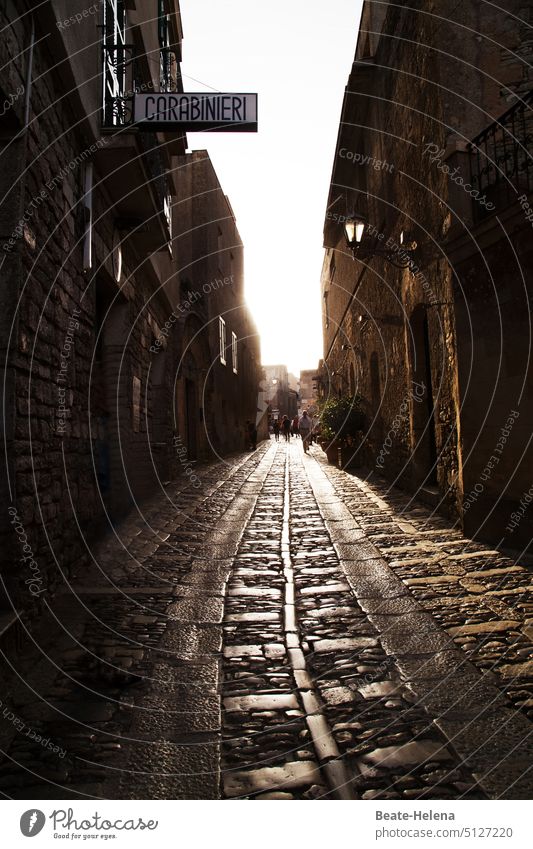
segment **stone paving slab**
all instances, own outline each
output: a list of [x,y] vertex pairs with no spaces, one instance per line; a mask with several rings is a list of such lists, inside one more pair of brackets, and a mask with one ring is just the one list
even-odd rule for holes
[[[276,458],[245,533],[228,586],[224,623],[222,787],[225,797],[257,798],[262,786],[254,778],[269,780],[267,793],[284,793],[283,798],[403,798],[403,794],[449,798],[462,792],[472,798],[483,798],[468,768],[461,764],[423,708],[412,705],[416,699],[397,671],[396,658],[388,657],[375,628],[357,602],[328,529],[321,514],[324,490],[330,486],[326,478],[316,500],[306,475],[307,462],[295,446],[274,448]],[[315,787],[304,785],[285,786],[300,760],[316,764]],[[247,596],[236,592],[243,561],[258,547],[269,554],[267,575],[264,556],[249,561],[246,567]],[[425,730],[431,746],[416,758],[402,757],[403,749]],[[437,790],[432,781],[439,762],[430,756],[441,751],[449,767]],[[368,753],[387,749],[382,768],[370,767],[361,759]],[[283,623],[240,614],[284,610]],[[375,557],[365,571],[368,576],[376,559],[380,578],[389,577]],[[338,498],[328,498],[328,507],[335,505],[337,519],[343,508]],[[277,574],[285,580],[283,595],[270,593],[279,584]],[[400,582],[394,595],[410,596]],[[347,531],[358,534],[353,521],[346,523]],[[396,599],[380,598],[376,602],[392,605]],[[349,561],[358,576],[361,562]],[[278,651],[267,653],[266,645],[278,645]],[[405,607],[392,609],[394,613],[413,612]],[[300,702],[298,709],[289,697],[292,692]],[[231,774],[239,777],[235,785],[231,783]],[[281,648],[280,637],[285,641],[286,651]]]
[[[268,767],[256,770],[238,771],[224,775],[224,791],[227,798],[244,797],[274,789],[284,788],[291,791],[318,787],[325,793],[326,789],[317,766],[313,761],[299,761],[282,768],[276,767]],[[294,798],[291,794],[288,798]]]
[[76,595],[69,589],[57,598],[54,613],[66,632],[49,634],[50,655],[61,663],[27,661],[28,675],[38,694],[28,698],[27,688],[7,673],[11,703],[22,720],[65,747],[65,759],[46,755],[12,729],[0,728],[13,759],[0,768],[0,788],[19,798],[135,798],[372,799],[527,798],[531,791],[531,742],[533,608],[528,570],[486,547],[467,541],[444,520],[401,496],[327,466],[318,447],[305,457],[298,442],[264,445],[255,453],[204,469],[202,490],[190,494],[176,486],[122,526],[117,537],[103,542],[96,567],[75,578]]
[[[529,584],[526,570],[507,563],[504,569],[490,567],[490,558],[503,559],[499,553],[473,545],[456,534],[458,544],[470,550],[454,554],[451,567],[441,557],[438,563],[409,557],[404,561],[395,559],[403,546],[381,547],[380,559],[372,562],[370,572],[364,560],[359,565],[350,560],[343,564],[350,583],[358,599],[379,631],[380,641],[395,660],[402,674],[420,703],[424,705],[439,727],[464,759],[474,767],[475,776],[492,797],[525,798],[532,792],[531,775],[524,772],[524,762],[533,760],[533,726],[526,716],[515,710],[497,686],[506,675],[498,675],[498,666],[489,675],[475,665],[475,655],[458,651],[455,644],[483,637],[493,640],[514,631],[521,618],[498,619],[491,610],[487,619],[476,622],[467,620],[446,629],[444,613],[437,619],[426,612],[428,595],[440,586],[459,586],[457,575],[444,573],[437,575],[412,573],[412,568],[456,569],[456,564],[483,558],[483,569],[474,572],[477,581],[488,572],[499,576],[520,573],[523,587]],[[308,462],[307,469],[311,481],[321,493],[325,492],[324,476],[343,501],[339,506],[339,518],[361,520],[361,507],[365,515],[374,515],[369,502],[376,503],[376,496],[367,483],[327,466],[317,452]],[[325,520],[328,530],[338,541],[336,550],[342,551],[344,522]],[[409,599],[401,611],[402,595],[424,587],[424,595]],[[390,599],[393,606],[387,613],[380,612],[382,598]],[[388,535],[377,533],[374,537],[377,550]],[[407,530],[400,527],[400,533],[417,533],[416,524],[410,522]],[[380,505],[392,516],[394,512],[383,497]],[[350,503],[346,496],[347,489],[359,496]],[[467,583],[462,589],[464,597],[472,586]],[[484,607],[475,599],[476,613]],[[495,732],[501,722],[502,735]],[[427,550],[431,552],[431,543],[426,543]],[[429,609],[436,610],[432,601]]]
[[186,799],[197,800],[218,798],[219,773],[217,766],[219,760],[217,743],[182,745],[166,742],[139,743],[132,747],[131,757],[124,769],[124,778],[114,794],[108,798],[127,799]]
[[[186,494],[187,481],[178,482],[144,508],[144,520],[137,515],[125,520],[101,546],[94,549],[95,566],[74,577],[73,586],[55,599],[52,626],[39,637],[39,644],[58,660],[47,677],[42,674],[43,665],[29,657],[19,668],[36,689],[33,707],[21,682],[6,675],[6,701],[19,699],[21,710],[31,712],[33,729],[54,738],[65,749],[63,759],[48,753],[15,732],[7,742],[13,759],[3,787],[23,799],[30,788],[32,798],[100,798],[217,798],[219,791],[219,761],[217,736],[220,728],[219,659],[222,646],[220,620],[224,586],[237,542],[253,503],[239,492],[248,477],[256,474],[269,446],[263,446],[253,455],[247,454],[202,470],[203,491]],[[205,534],[215,530],[217,519],[229,512],[233,532],[209,545]],[[169,620],[169,613],[181,616],[180,621]],[[73,643],[70,634],[77,634],[80,643]],[[63,640],[61,627],[69,637]]]

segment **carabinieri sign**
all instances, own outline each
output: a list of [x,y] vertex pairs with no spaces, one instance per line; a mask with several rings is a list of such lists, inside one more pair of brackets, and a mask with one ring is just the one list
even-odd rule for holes
[[144,129],[151,129],[191,131],[213,130],[218,131],[242,131],[257,132],[257,94],[244,93],[172,93],[167,92],[150,94],[140,93],[134,96],[134,123]]

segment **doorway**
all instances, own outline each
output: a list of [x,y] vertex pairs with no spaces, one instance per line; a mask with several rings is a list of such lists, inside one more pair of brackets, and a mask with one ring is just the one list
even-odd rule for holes
[[188,457],[191,461],[197,459],[198,450],[197,447],[197,426],[198,410],[196,386],[193,380],[186,378],[185,383],[186,426],[186,432]]
[[412,463],[416,484],[435,486],[437,482],[437,450],[434,414],[434,402],[431,369],[431,354],[427,311],[425,305],[418,305],[412,313],[410,323],[411,369],[412,381],[410,389],[411,395],[412,427]]

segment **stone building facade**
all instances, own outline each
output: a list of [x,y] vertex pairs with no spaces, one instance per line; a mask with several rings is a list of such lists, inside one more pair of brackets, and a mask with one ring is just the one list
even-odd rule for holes
[[268,414],[270,418],[277,417],[281,420],[285,414],[292,420],[297,415],[298,407],[298,393],[290,384],[290,376],[286,365],[282,364],[264,366],[264,372],[265,376],[262,385],[266,402],[268,406]]
[[[180,237],[177,227],[180,164],[188,146],[183,132],[147,132],[131,124],[133,91],[182,90],[180,66],[182,32],[178,0],[156,0],[144,4],[107,0],[90,5],[80,0],[58,0],[41,3],[8,0],[0,5],[0,217],[1,339],[5,406],[2,422],[7,473],[2,481],[4,512],[0,526],[2,549],[2,592],[0,600],[0,631],[11,624],[15,611],[32,612],[69,577],[71,565],[89,557],[90,539],[107,529],[142,499],[188,467],[184,461],[204,456],[183,430],[184,395],[202,398],[202,368],[207,374],[212,364],[213,339],[197,364],[189,365],[186,345],[196,332],[193,323],[173,323],[172,316],[184,297]],[[242,448],[242,438],[215,443],[217,452]],[[227,384],[212,391],[208,403],[219,403]],[[238,246],[235,275],[241,281],[242,249]],[[255,378],[253,368],[247,378],[251,387]],[[247,332],[238,327],[241,345]],[[189,420],[199,415],[201,400]],[[206,280],[216,279],[209,269]]]
[[[429,3],[364,4],[355,58],[345,93],[324,227],[325,253],[322,272],[324,359],[320,382],[324,395],[362,395],[367,417],[366,438],[360,449],[365,461],[393,481],[459,519],[469,533],[517,548],[530,541],[533,529],[529,506],[517,527],[509,530],[512,515],[530,487],[532,399],[528,346],[530,342],[531,242],[525,204],[531,201],[531,71],[527,62],[527,34],[533,12],[518,2],[500,7],[433,0]],[[344,223],[355,212],[367,224],[360,247],[352,252],[345,238]],[[466,31],[479,33],[475,38],[465,38]],[[490,33],[501,33],[497,44]],[[510,110],[502,124],[494,123]]]
[[259,335],[245,301],[243,247],[230,201],[223,191],[207,151],[197,150],[179,157],[176,174],[179,196],[174,212],[180,293],[179,322],[182,328],[182,342],[177,373],[178,413],[177,428],[184,436],[192,456],[205,459],[210,456],[241,450],[246,447],[246,421],[257,423],[262,439],[266,434],[258,404],[259,386],[262,374]]
[[306,408],[312,415],[316,415],[318,411],[317,403],[318,397],[318,369],[300,370],[300,398],[299,403],[301,412]]

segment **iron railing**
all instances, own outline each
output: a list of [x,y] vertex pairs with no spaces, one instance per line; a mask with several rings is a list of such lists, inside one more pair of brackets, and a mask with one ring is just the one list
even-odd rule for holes
[[134,45],[113,44],[103,46],[103,127],[107,129],[119,128],[133,123],[133,101],[136,88],[135,73],[135,50]]
[[[135,46],[130,44],[108,44],[103,46],[103,128],[111,129],[129,126],[134,122],[133,109],[135,93],[154,89],[152,82],[144,84],[139,81],[136,65]],[[170,50],[160,50],[160,70],[159,91],[164,92],[182,91],[182,82],[175,53]]]
[[473,203],[476,221],[498,211],[515,202],[518,195],[531,192],[533,188],[533,90],[531,90],[497,120],[480,133],[468,146],[471,157],[472,186],[478,193],[478,197],[486,198],[486,203]]

